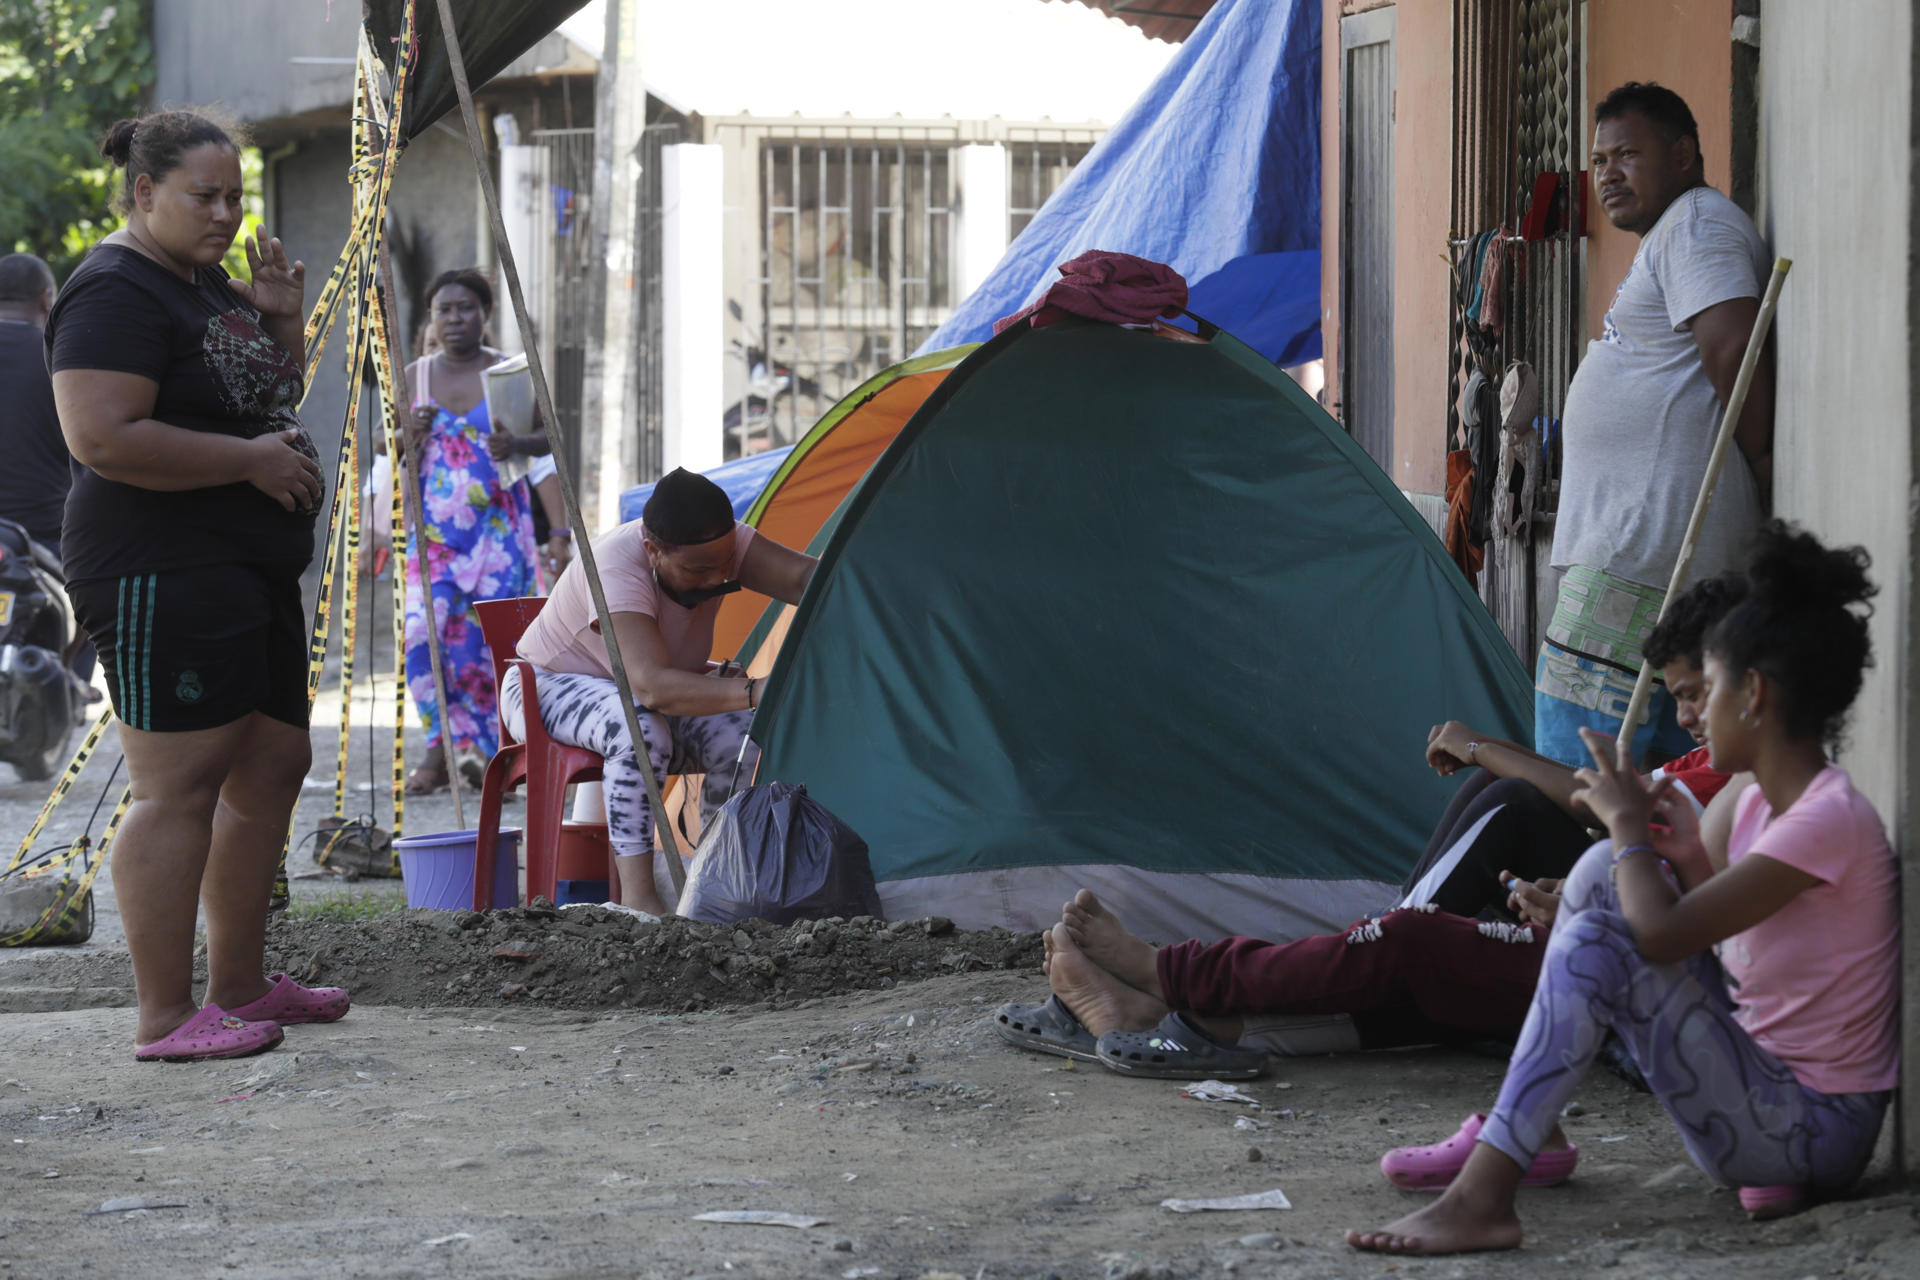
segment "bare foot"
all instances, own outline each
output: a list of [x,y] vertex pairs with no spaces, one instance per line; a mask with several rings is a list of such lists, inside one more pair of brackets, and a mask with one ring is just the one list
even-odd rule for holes
[[1090,960],[1127,984],[1158,999],[1164,998],[1157,981],[1156,948],[1128,932],[1114,914],[1103,905],[1091,891],[1082,888],[1063,908],[1062,919],[1073,939]]
[[1509,1200],[1503,1205],[1494,1199],[1462,1192],[1458,1183],[1437,1201],[1375,1231],[1348,1231],[1344,1237],[1350,1246],[1364,1251],[1425,1255],[1517,1249],[1522,1241],[1522,1228]]
[[238,987],[231,989],[223,987],[217,990],[210,982],[205,993],[206,1002],[213,1004],[224,1010],[245,1007],[269,993],[275,985],[262,974],[251,974],[251,981],[242,981]]
[[619,904],[663,917],[670,914],[655,884],[653,858],[643,855],[615,857],[615,868],[618,876]]
[[413,770],[406,784],[406,793],[410,795],[428,795],[447,788],[448,780],[443,757],[436,747],[429,754],[427,760]]
[[1064,924],[1057,924],[1051,932],[1051,952],[1048,969],[1050,989],[1095,1037],[1111,1030],[1141,1031],[1153,1029],[1168,1013],[1167,1005],[1126,984],[1090,960],[1078,947]]

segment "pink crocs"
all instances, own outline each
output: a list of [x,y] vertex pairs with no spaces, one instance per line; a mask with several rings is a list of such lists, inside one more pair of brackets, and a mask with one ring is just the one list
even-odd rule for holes
[[[1402,1189],[1425,1192],[1440,1192],[1450,1185],[1467,1161],[1485,1121],[1485,1114],[1477,1113],[1467,1119],[1456,1134],[1443,1142],[1425,1147],[1407,1147],[1391,1150],[1381,1159],[1381,1170],[1389,1181]],[[1520,1182],[1521,1186],[1537,1187],[1554,1186],[1566,1181],[1574,1171],[1578,1156],[1578,1147],[1570,1143],[1565,1149],[1545,1149],[1539,1152]]]
[[230,1014],[209,1003],[201,1007],[193,1016],[167,1036],[144,1045],[136,1045],[136,1060],[180,1062],[247,1056],[271,1049],[282,1041],[284,1034],[275,1021],[248,1021]]
[[247,1004],[231,1011],[234,1016],[249,1020],[270,1020],[283,1024],[335,1022],[350,1009],[350,997],[344,989],[335,987],[306,988],[282,972],[270,975],[274,984],[266,994]]
[[1810,1196],[1807,1187],[1795,1185],[1777,1185],[1773,1186],[1741,1186],[1738,1191],[1739,1201],[1752,1221],[1767,1221],[1797,1213],[1808,1207]]

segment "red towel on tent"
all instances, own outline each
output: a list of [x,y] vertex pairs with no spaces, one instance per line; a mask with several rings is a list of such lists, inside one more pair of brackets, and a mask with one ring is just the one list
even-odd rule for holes
[[1146,325],[1157,317],[1181,314],[1189,298],[1185,278],[1167,265],[1123,253],[1093,250],[1057,267],[1063,277],[1030,306],[997,321],[992,328],[995,334],[1025,319],[1034,327],[1043,327],[1071,315],[1106,323]]

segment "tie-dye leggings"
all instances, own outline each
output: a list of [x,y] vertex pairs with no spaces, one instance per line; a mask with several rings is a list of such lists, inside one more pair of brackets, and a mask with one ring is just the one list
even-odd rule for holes
[[[654,818],[614,682],[609,678],[535,670],[541,719],[554,740],[585,748],[604,756],[603,788],[610,840],[615,856],[637,856],[652,853]],[[745,738],[752,714],[745,710],[702,716],[663,716],[642,707],[639,718],[655,777],[663,783],[668,776],[704,773],[701,816],[703,823],[732,795],[736,767],[741,787],[752,781],[759,749]],[[516,737],[524,738],[524,706],[516,667],[503,682],[501,705],[503,720]]]
[[1840,1187],[1855,1181],[1871,1157],[1890,1092],[1830,1095],[1808,1088],[1736,1022],[1724,972],[1710,950],[1674,965],[1653,965],[1639,956],[1610,875],[1611,844],[1602,840],[1584,855],[1568,879],[1535,994],[1496,1104],[1479,1138],[1528,1168],[1593,1061],[1609,1029],[1620,1037],[1674,1123],[1690,1155],[1706,1174],[1727,1185]]

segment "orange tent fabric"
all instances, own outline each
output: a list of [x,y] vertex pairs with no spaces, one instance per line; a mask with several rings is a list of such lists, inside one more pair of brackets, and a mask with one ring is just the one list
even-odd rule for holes
[[[786,471],[770,480],[757,518],[750,512],[748,519],[760,532],[789,548],[806,549],[830,516],[950,370],[951,366],[904,375],[894,380],[853,408]],[[772,601],[758,593],[742,591],[726,598],[716,622],[712,654],[716,660],[733,658]],[[768,662],[778,645],[769,646]]]
[[[788,548],[805,549],[947,374],[978,345],[971,344],[915,358],[880,373],[842,400],[812,427],[748,512],[744,520]],[[735,658],[773,603],[767,596],[743,590],[727,597],[716,620],[711,657],[716,661]],[[687,797],[699,794],[699,777],[667,778],[663,802],[669,819],[684,838],[689,855],[700,834],[700,814],[687,806]],[[793,619],[793,610],[779,609],[747,669],[762,677],[770,672]]]

